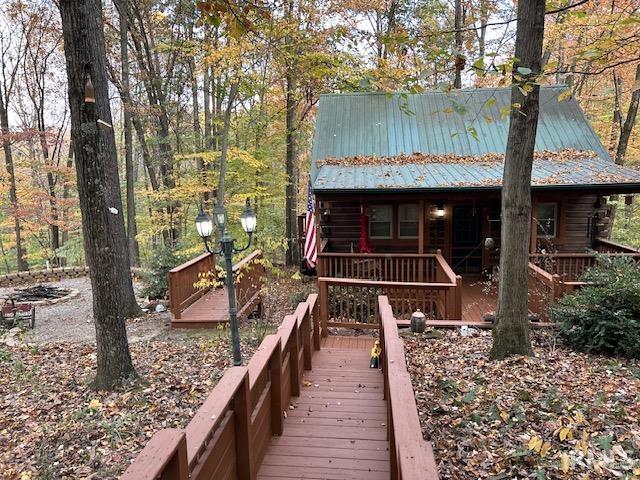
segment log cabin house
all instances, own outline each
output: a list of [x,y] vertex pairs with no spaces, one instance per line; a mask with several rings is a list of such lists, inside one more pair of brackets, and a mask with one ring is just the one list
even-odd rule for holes
[[[495,308],[497,289],[494,279],[500,256],[500,193],[504,156],[509,125],[510,88],[481,88],[446,93],[400,94],[372,93],[329,94],[320,97],[312,155],[311,176],[319,238],[318,275],[321,316],[336,326],[366,325],[375,320],[375,297],[382,292],[389,296],[396,316],[406,319],[418,307],[435,323],[486,325],[484,321]],[[564,86],[542,87],[533,169],[531,236],[521,240],[530,243],[530,308],[533,319],[545,320],[547,307],[560,295],[579,286],[579,274],[598,260],[593,252],[639,256],[637,250],[608,241],[611,210],[606,197],[616,194],[631,204],[634,192],[640,192],[640,171],[614,164],[575,99],[566,97]]]

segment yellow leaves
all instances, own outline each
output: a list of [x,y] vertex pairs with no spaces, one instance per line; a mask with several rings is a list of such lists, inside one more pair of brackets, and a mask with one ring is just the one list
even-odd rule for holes
[[559,94],[557,98],[559,102],[565,101],[570,99],[572,96],[572,94],[571,90],[567,89],[565,90]]
[[587,455],[590,442],[589,443],[590,438],[590,434],[587,430],[583,430],[582,433],[581,438],[577,441],[575,446],[575,450],[585,456]]
[[501,412],[500,410],[500,415],[501,419],[505,422],[507,422],[509,418],[510,417],[508,412],[503,410]]
[[543,442],[543,441],[540,437],[536,436],[534,436],[529,440],[528,445],[529,450],[539,452],[542,446]]
[[26,471],[22,473],[21,474],[19,478],[21,480],[32,480],[33,477],[31,476],[33,475],[31,471]]
[[539,454],[543,458],[548,454],[551,448],[551,443],[543,441],[541,437],[535,436],[529,440],[528,445],[529,450],[533,451]]
[[544,442],[541,447],[539,452],[541,457],[543,458],[547,455],[551,448],[551,444],[548,442]]
[[571,461],[569,457],[566,453],[562,453],[560,456],[560,469],[563,473],[567,473],[570,471],[572,464],[571,466]]
[[93,399],[89,402],[88,407],[89,409],[95,412],[96,411],[100,410],[102,407],[102,403],[97,399]]
[[570,428],[566,427],[562,428],[561,428],[558,434],[560,441],[571,440],[573,439],[573,434]]

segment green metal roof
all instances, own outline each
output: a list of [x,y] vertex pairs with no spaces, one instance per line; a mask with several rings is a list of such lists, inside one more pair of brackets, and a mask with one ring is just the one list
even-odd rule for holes
[[[318,168],[318,161],[328,158],[342,158],[356,156],[390,157],[417,152],[432,154],[480,155],[505,152],[509,124],[510,88],[461,89],[450,93],[436,92],[417,94],[358,93],[322,95],[319,102],[312,156],[312,178],[315,191],[412,190],[476,188],[499,188],[502,172],[502,165],[444,163],[372,165],[323,165]],[[539,121],[535,146],[536,151],[557,151],[572,149],[596,152],[597,158],[567,161],[538,161],[534,162],[533,185],[581,187],[599,185],[640,185],[640,172],[614,165],[575,99],[559,100],[558,95],[567,88],[563,86],[541,87]]]

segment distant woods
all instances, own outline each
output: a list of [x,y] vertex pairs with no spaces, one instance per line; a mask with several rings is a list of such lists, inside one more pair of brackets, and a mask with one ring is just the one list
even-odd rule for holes
[[[277,260],[298,263],[296,216],[304,211],[315,108],[321,93],[344,91],[421,91],[436,89],[451,91],[447,114],[457,115],[464,111],[454,94],[457,87],[508,86],[512,78],[517,10],[513,0],[417,0],[323,2],[296,0],[247,4],[231,0],[219,4],[183,0],[155,1],[109,0],[102,4],[109,88],[128,255],[132,264],[144,264],[165,246],[192,256],[202,250],[192,222],[200,206],[210,210],[216,202],[225,202],[235,229],[245,198],[250,196],[258,211],[257,243]],[[86,263],[70,127],[60,13],[54,1],[6,0],[0,8],[0,48],[4,62],[0,74],[0,129],[2,176],[0,187],[0,271]],[[542,58],[545,83],[565,83],[587,112],[596,130],[617,163],[632,164],[640,158],[640,144],[637,128],[640,97],[640,6],[636,0],[581,2],[562,0],[546,17]]]

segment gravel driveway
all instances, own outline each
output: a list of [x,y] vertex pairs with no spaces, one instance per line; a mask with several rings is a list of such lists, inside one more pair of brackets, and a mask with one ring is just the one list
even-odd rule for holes
[[[41,343],[56,342],[68,342],[91,343],[95,342],[95,330],[93,317],[92,293],[89,277],[66,279],[56,282],[49,282],[50,285],[78,290],[79,296],[53,305],[36,305],[36,326],[34,330],[25,332],[25,340],[29,342]],[[194,336],[192,332],[183,332],[170,329],[171,313],[166,312],[157,314],[147,314],[137,319],[132,319],[127,322],[127,329],[130,343],[146,340],[158,337]],[[0,296],[7,295],[13,288],[0,288]],[[136,291],[141,285],[134,285]]]

